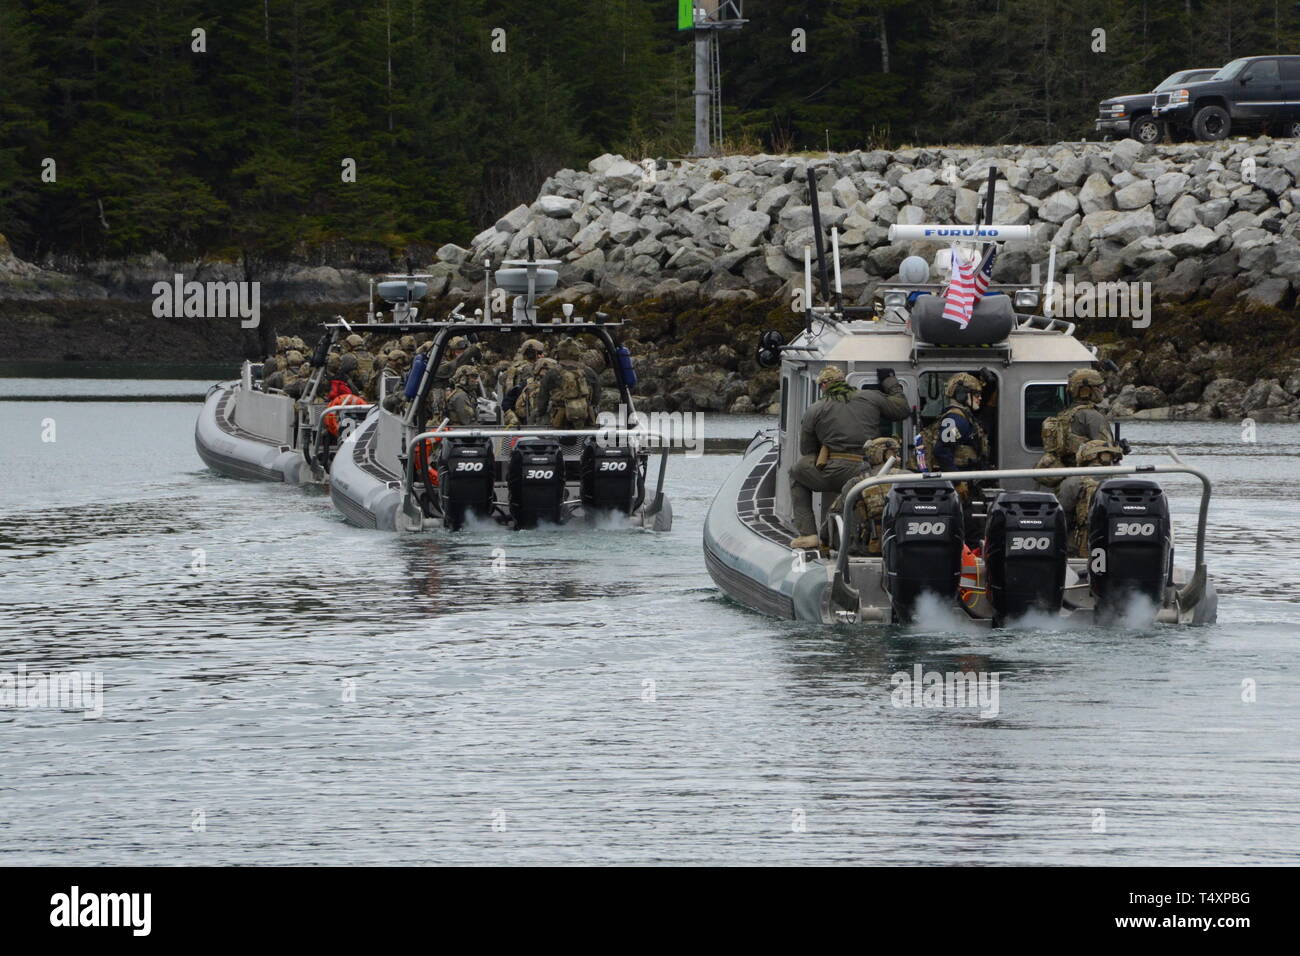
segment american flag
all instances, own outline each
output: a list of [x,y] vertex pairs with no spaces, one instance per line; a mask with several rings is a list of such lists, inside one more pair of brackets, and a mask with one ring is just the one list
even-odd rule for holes
[[975,268],[966,263],[955,242],[951,248],[951,262],[952,274],[946,295],[943,317],[959,324],[964,328],[969,324],[974,304],[977,299]]
[[989,243],[978,264],[973,266],[966,263],[955,244],[951,247],[952,275],[945,301],[943,316],[958,323],[964,328],[969,324],[974,305],[980,301],[989,288],[996,252],[996,245]]
[[974,302],[978,303],[987,291],[990,283],[996,254],[996,245],[990,242],[987,246],[976,272],[974,282],[975,293]]

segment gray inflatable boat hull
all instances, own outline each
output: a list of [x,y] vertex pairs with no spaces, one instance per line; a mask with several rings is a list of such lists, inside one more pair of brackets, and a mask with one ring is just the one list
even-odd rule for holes
[[345,440],[334,457],[330,474],[330,500],[348,523],[358,527],[394,531],[401,502],[401,483],[377,466],[371,454],[380,412],[376,408]]
[[706,567],[717,586],[734,601],[752,609],[779,618],[817,622],[824,622],[828,602],[830,578],[826,568],[814,562],[799,563],[799,553],[790,549],[781,532],[743,521],[741,515],[753,512],[755,498],[770,497],[775,481],[783,479],[776,471],[774,438],[758,438],[751,444],[741,463],[725,480],[706,514],[703,539]]
[[224,476],[248,480],[294,483],[300,483],[310,472],[300,452],[285,444],[253,434],[239,427],[234,420],[234,407],[238,400],[239,380],[216,385],[209,391],[195,426],[195,445],[200,457],[209,468]]

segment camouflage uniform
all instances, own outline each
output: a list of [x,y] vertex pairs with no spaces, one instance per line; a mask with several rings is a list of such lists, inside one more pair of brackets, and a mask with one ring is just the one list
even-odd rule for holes
[[885,377],[879,391],[855,390],[846,383],[843,371],[836,366],[828,366],[819,374],[818,381],[826,396],[813,404],[803,416],[800,429],[800,458],[789,470],[794,523],[800,534],[791,547],[817,547],[816,520],[812,508],[812,492],[839,491],[862,461],[861,451],[866,442],[880,436],[883,421],[901,421],[911,412],[901,386],[893,376]]
[[404,404],[405,399],[401,389],[405,374],[409,367],[409,361],[405,353],[398,348],[387,353],[384,364],[373,373],[367,387],[366,397],[372,402],[378,400],[381,378],[386,375],[395,380],[388,383],[385,404],[392,411]]
[[601,386],[595,372],[581,363],[582,348],[576,340],[568,339],[561,342],[557,348],[558,364],[546,370],[541,377],[535,410],[550,427],[572,429],[595,428],[595,411],[599,406]]
[[477,402],[479,395],[479,373],[476,367],[469,364],[458,369],[453,376],[454,387],[446,405],[445,416],[451,426],[471,426],[478,423]]
[[[1097,440],[1113,446],[1114,438],[1110,423],[1096,405],[1104,398],[1104,381],[1100,373],[1092,369],[1078,369],[1069,376],[1066,390],[1072,402],[1067,408],[1042,422],[1042,435],[1044,453],[1034,467],[1039,468],[1074,467],[1078,453],[1084,443]],[[1055,488],[1061,484],[1061,478],[1038,479],[1038,483],[1048,488]]]
[[[1058,498],[1065,513],[1070,537],[1069,554],[1079,557],[1088,557],[1088,514],[1094,495],[1102,480],[1092,476],[1076,475],[1064,479],[1060,486]],[[1076,456],[1078,467],[1104,466],[1118,463],[1122,457],[1121,449],[1105,440],[1091,440],[1084,443],[1079,449]]]
[[[868,487],[854,504],[855,532],[853,538],[847,543],[850,554],[858,556],[878,556],[881,552],[881,532],[880,523],[891,484],[881,484]],[[901,460],[901,443],[891,435],[870,440],[864,448],[864,463],[858,471],[847,479],[840,494],[831,506],[831,514],[838,513],[842,506],[844,497],[855,484],[864,478],[876,475],[890,457],[896,458],[896,465],[891,474],[905,471],[897,467],[897,462]]]

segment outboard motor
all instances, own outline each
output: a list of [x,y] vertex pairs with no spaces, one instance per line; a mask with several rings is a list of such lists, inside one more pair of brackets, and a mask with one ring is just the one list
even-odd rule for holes
[[582,453],[580,473],[582,502],[587,511],[615,511],[630,515],[635,503],[638,481],[638,464],[634,449],[626,445],[602,445],[593,437],[586,442]]
[[446,529],[459,531],[464,525],[468,514],[486,517],[491,514],[494,498],[495,463],[490,437],[451,437],[442,440],[438,464],[440,504]]
[[997,497],[989,512],[983,550],[989,601],[993,609],[993,625],[1000,628],[1009,620],[1034,610],[1056,615],[1062,606],[1068,549],[1068,537],[1065,514],[1055,496],[1046,492],[1005,492]]
[[517,529],[535,528],[540,520],[559,524],[566,519],[563,504],[565,491],[564,462],[561,445],[553,439],[541,438],[520,438],[511,454],[507,477],[510,513]]
[[963,515],[960,498],[950,481],[896,483],[888,493],[883,514],[882,551],[885,589],[890,595],[893,621],[906,624],[912,620],[918,598],[928,591],[949,604],[956,599],[961,570],[963,539]]
[[1094,598],[1097,623],[1110,624],[1124,618],[1132,619],[1144,602],[1149,602],[1151,621],[1162,603],[1165,587],[1169,584],[1172,565],[1172,535],[1168,504],[1162,488],[1155,481],[1123,477],[1108,479],[1097,488],[1089,511],[1088,528],[1090,589]]

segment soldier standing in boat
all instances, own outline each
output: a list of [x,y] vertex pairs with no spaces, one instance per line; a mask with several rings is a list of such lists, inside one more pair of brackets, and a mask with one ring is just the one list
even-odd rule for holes
[[477,424],[477,400],[480,394],[479,389],[480,378],[478,369],[472,365],[466,365],[456,370],[452,378],[454,388],[448,400],[445,412],[449,425],[465,427]]
[[582,362],[583,352],[581,345],[576,339],[566,338],[559,343],[556,351],[558,364],[541,375],[534,413],[541,415],[548,427],[570,429],[594,428],[596,423],[596,410],[599,406],[601,391],[598,375]]
[[[1067,393],[1071,404],[1056,415],[1045,420],[1042,425],[1043,455],[1036,464],[1036,468],[1074,467],[1077,463],[1077,456],[1085,442],[1096,441],[1118,446],[1124,453],[1128,452],[1127,442],[1116,442],[1110,422],[1098,407],[1104,396],[1104,379],[1096,369],[1085,368],[1074,371],[1067,380]],[[1056,489],[1063,480],[1059,478],[1036,479],[1040,485],[1050,489]]]
[[878,390],[859,390],[849,386],[841,368],[827,365],[817,377],[823,397],[805,412],[800,425],[800,458],[789,470],[794,525],[799,534],[789,545],[794,549],[815,548],[820,545],[812,502],[813,492],[839,492],[850,477],[856,473],[863,460],[862,449],[868,441],[881,436],[883,422],[902,421],[910,415],[910,406],[891,368],[877,369]]

